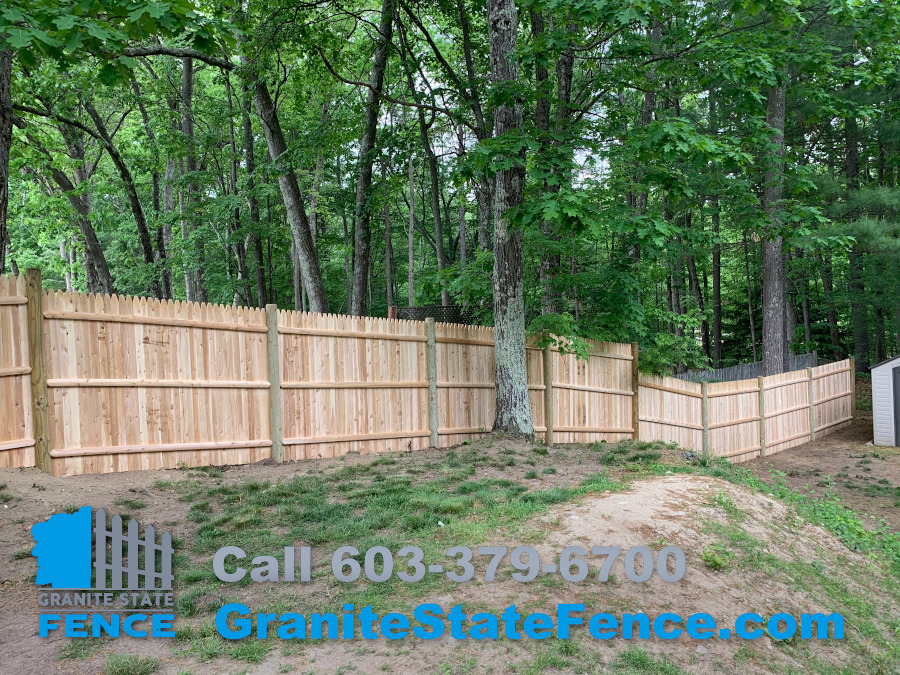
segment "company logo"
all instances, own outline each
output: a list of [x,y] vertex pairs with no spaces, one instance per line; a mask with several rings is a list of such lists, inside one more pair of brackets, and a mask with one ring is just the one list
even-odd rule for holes
[[[37,586],[49,584],[55,589],[139,590],[173,590],[172,560],[174,552],[170,533],[164,531],[157,545],[155,528],[151,525],[145,528],[143,538],[139,532],[139,523],[134,519],[130,520],[125,531],[120,515],[113,516],[108,530],[106,511],[101,508],[97,509],[93,529],[91,522],[91,507],[85,505],[72,514],[56,514],[44,523],[35,524],[31,529],[36,545],[31,554],[38,558]],[[96,572],[92,583],[92,571]]]
[[[133,637],[168,636],[173,616],[173,578],[172,568],[174,549],[170,532],[163,532],[159,537],[151,524],[142,530],[137,520],[131,519],[124,528],[121,516],[115,514],[108,522],[105,510],[99,507],[93,514],[90,506],[84,506],[70,514],[56,514],[44,522],[33,525],[31,531],[35,544],[32,553],[38,564],[35,585],[44,587],[38,594],[40,636],[62,627],[67,636],[86,636],[85,623],[90,620],[95,638],[101,631],[117,637],[120,628]],[[142,630],[138,624],[152,622],[152,631]]]

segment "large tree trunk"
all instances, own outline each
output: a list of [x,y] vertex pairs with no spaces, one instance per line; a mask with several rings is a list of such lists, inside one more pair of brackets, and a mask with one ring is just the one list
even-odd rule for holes
[[782,237],[776,232],[780,227],[780,203],[783,193],[784,130],[786,99],[786,83],[769,89],[767,107],[767,123],[773,130],[771,141],[775,148],[774,153],[767,160],[768,167],[765,173],[765,183],[763,193],[763,204],[771,230],[763,238],[763,375],[779,374],[786,371],[785,355],[786,351],[785,306],[786,279]]
[[371,253],[370,242],[371,237],[370,224],[369,192],[372,181],[372,171],[376,148],[378,115],[380,107],[380,94],[383,88],[385,74],[393,29],[394,0],[383,0],[379,28],[378,45],[375,52],[369,79],[364,118],[364,128],[359,151],[359,176],[356,189],[354,216],[354,257],[353,284],[350,314],[360,316],[366,314],[366,301]]
[[[530,437],[533,433],[533,424],[529,399],[525,352],[524,259],[522,230],[509,221],[509,211],[523,202],[525,173],[525,148],[509,159],[509,166],[497,172],[494,183],[493,205],[494,209],[494,293],[496,412],[493,430]],[[519,20],[515,0],[488,0],[491,78],[495,87],[504,88],[517,83],[519,76],[516,54]],[[522,125],[522,107],[519,101],[504,99],[494,110],[494,133],[498,137],[517,133]]]
[[[283,159],[278,160],[287,150],[287,146],[277,113],[266,83],[261,77],[257,77],[254,84],[253,97],[255,106],[263,128],[272,162],[280,169],[278,181],[292,236],[297,246],[297,253],[303,285],[308,296],[310,312],[323,313],[328,311],[327,299],[313,240],[296,174],[290,164]],[[241,57],[244,65],[248,65],[247,57]]]
[[11,49],[0,50],[0,274],[6,274],[6,259],[10,241],[7,222],[9,195],[9,162],[12,138],[13,111],[11,99],[11,86],[13,53]]

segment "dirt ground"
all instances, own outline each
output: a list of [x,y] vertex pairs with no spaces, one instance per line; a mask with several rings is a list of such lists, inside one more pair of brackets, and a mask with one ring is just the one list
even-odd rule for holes
[[[567,546],[680,546],[687,556],[687,573],[680,583],[664,583],[655,575],[646,584],[626,581],[623,568],[608,584],[590,578],[576,585],[551,576],[525,586],[503,575],[492,583],[475,581],[459,584],[416,602],[436,602],[447,609],[461,602],[467,611],[500,611],[510,603],[527,612],[552,611],[559,602],[582,602],[593,612],[711,613],[722,626],[742,613],[846,611],[839,598],[865,597],[865,612],[852,620],[865,629],[844,642],[777,642],[767,637],[754,641],[712,639],[701,643],[683,636],[673,641],[594,641],[582,630],[573,641],[524,642],[439,640],[279,642],[253,662],[226,655],[208,660],[195,653],[186,654],[185,643],[161,639],[107,641],[81,658],[61,658],[67,638],[39,638],[30,526],[68,507],[87,505],[122,513],[124,500],[144,500],[137,517],[190,543],[199,528],[189,517],[190,502],[182,493],[164,487],[199,473],[181,470],[55,478],[33,469],[0,470],[0,561],[0,651],[3,673],[100,673],[109,654],[136,653],[159,658],[159,673],[418,673],[736,673],[823,672],[847,667],[858,672],[894,672],[862,668],[881,643],[862,622],[877,615],[885,626],[900,625],[900,606],[880,589],[886,574],[869,559],[849,551],[830,533],[802,521],[783,502],[714,477],[676,473],[640,479],[621,491],[586,495],[552,506],[509,531],[497,531],[470,544],[532,545],[545,557],[556,555]],[[866,427],[861,423],[808,445],[748,465],[768,478],[772,467],[786,473],[789,484],[823,491],[826,474],[836,483],[832,488],[853,507],[899,524],[888,496],[867,493],[865,487],[900,484],[900,452],[866,447]],[[565,446],[545,451],[527,445],[485,441],[471,447],[487,460],[479,463],[470,480],[499,477],[534,490],[575,485],[599,471],[624,479],[628,470],[599,464],[597,447]],[[379,463],[377,457],[352,455],[342,458],[275,465],[270,463],[226,468],[213,482],[224,487],[243,486],[249,481],[282,481],[301,476],[320,476]],[[277,594],[296,611],[329,602],[331,589],[326,583],[268,585],[264,591],[230,589],[255,612],[254,602]],[[397,454],[398,462],[384,468],[386,474],[406,473],[424,481],[441,472],[450,450]],[[177,620],[201,630],[212,621],[218,598],[210,598],[211,612]],[[667,447],[662,460],[674,469],[687,463],[680,451]],[[633,642],[669,665],[642,664]],[[176,594],[189,591],[190,584],[176,587]]]
[[873,437],[871,413],[861,413],[852,425],[814,442],[805,444],[771,456],[754,460],[743,465],[753,470],[766,479],[771,478],[773,469],[784,473],[783,478],[790,487],[819,495],[829,492],[834,493],[847,507],[866,517],[865,524],[875,527],[882,519],[895,530],[900,530],[900,448],[870,446]]

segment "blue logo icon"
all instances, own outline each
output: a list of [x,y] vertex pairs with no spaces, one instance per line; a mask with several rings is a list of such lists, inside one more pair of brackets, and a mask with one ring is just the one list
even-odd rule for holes
[[32,525],[31,532],[36,544],[31,554],[38,558],[38,568],[35,585],[50,584],[53,589],[148,590],[173,590],[172,560],[174,552],[169,532],[163,532],[157,545],[154,526],[147,526],[141,538],[138,522],[132,518],[124,530],[120,515],[113,516],[108,530],[105,509],[97,509],[93,529],[91,519],[91,506],[83,506],[73,513],[53,515],[45,522]]

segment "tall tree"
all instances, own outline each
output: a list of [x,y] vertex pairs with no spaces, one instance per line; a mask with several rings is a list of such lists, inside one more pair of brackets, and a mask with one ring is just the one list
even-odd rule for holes
[[383,0],[374,56],[367,89],[362,136],[359,146],[358,179],[356,189],[354,213],[354,246],[353,283],[350,313],[358,316],[366,314],[366,299],[371,259],[370,197],[369,193],[372,182],[373,166],[376,150],[378,117],[394,24],[394,0]]
[[533,435],[533,424],[529,399],[525,353],[524,253],[522,229],[513,222],[511,211],[523,204],[526,154],[524,145],[515,141],[523,123],[522,103],[516,90],[519,83],[519,71],[516,55],[519,22],[518,9],[514,0],[488,0],[488,16],[490,51],[491,80],[499,101],[494,110],[494,136],[510,145],[501,169],[496,172],[493,187],[494,251],[493,301],[495,336],[496,413],[493,430],[516,435]]

